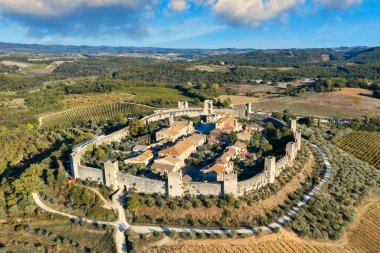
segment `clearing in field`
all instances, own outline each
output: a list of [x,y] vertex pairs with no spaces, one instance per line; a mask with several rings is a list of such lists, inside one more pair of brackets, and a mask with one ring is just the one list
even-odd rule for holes
[[111,92],[113,93],[93,94],[74,94],[66,95],[62,101],[63,105],[64,103],[64,108],[68,108],[66,109],[77,107],[89,106],[102,104],[106,102],[107,103],[111,103],[124,101],[128,101],[134,97],[134,95],[128,93],[116,92]]
[[157,87],[129,87],[131,88],[126,88],[122,90],[135,96],[133,97],[132,101],[134,102],[143,104],[148,103],[148,104],[155,100],[160,100],[160,99],[168,101],[177,103],[177,101],[187,101],[191,102],[192,98],[188,97],[182,92],[178,90],[173,88]]
[[20,68],[26,68],[31,66],[31,64],[22,62],[19,62],[13,61],[4,60],[0,62],[0,64],[1,64],[5,66],[16,66]]
[[197,65],[195,66],[190,67],[186,70],[195,71],[199,71],[214,72],[218,72],[225,73],[229,71],[230,66],[211,65]]
[[368,90],[357,88],[344,88],[339,91],[331,93],[311,94],[303,94],[298,97],[283,97],[270,99],[252,104],[254,110],[271,111],[276,111],[280,112],[286,109],[295,114],[300,115],[320,117],[345,117],[349,118],[362,116],[370,112],[380,116],[380,100],[375,98],[371,97],[372,92]]
[[352,154],[356,157],[373,165],[378,169],[380,169],[380,133],[376,132],[362,132],[360,131],[356,132],[352,132],[346,135],[339,137],[333,143],[345,151]]
[[247,103],[252,103],[257,102],[263,100],[263,98],[254,97],[248,96],[230,95],[222,95],[217,98],[221,100],[219,101],[223,101],[229,99],[231,100],[231,105],[237,105]]
[[347,253],[351,252],[370,253],[380,252],[380,244],[378,243],[380,239],[380,205],[379,194],[377,191],[376,196],[372,198],[358,213],[357,219],[350,229],[340,241],[322,241],[304,240],[299,238],[295,234],[282,229],[278,234],[272,234],[260,237],[252,237],[244,239],[222,239],[215,240],[211,239],[203,240],[169,240],[165,245],[153,244],[152,247],[146,248],[144,252],[157,253],[179,252],[184,253],[211,252],[209,253],[226,252],[274,252],[278,253],[287,252],[296,252],[300,253],[315,252],[324,252]]

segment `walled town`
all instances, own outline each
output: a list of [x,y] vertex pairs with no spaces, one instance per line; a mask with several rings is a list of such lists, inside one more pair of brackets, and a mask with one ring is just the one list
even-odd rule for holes
[[[246,139],[256,132],[261,132],[266,129],[260,125],[260,121],[271,120],[280,125],[284,123],[269,117],[263,118],[262,114],[256,124],[249,120],[256,116],[251,110],[251,104],[246,104],[243,109],[226,110],[222,109],[214,109],[212,101],[206,100],[203,108],[188,108],[188,102],[178,102],[178,108],[159,111],[140,120],[147,124],[157,121],[167,120],[168,124],[154,133],[155,140],[146,145],[134,145],[132,157],[124,160],[124,164],[130,164],[140,165],[154,174],[161,176],[161,180],[133,175],[119,170],[119,161],[105,161],[103,168],[92,167],[81,164],[82,156],[87,152],[103,144],[118,141],[129,135],[128,129],[123,129],[108,136],[102,136],[96,138],[75,150],[71,155],[72,175],[78,179],[96,181],[114,189],[124,189],[149,194],[157,193],[172,197],[187,195],[225,196],[229,195],[240,196],[253,191],[258,190],[268,184],[273,184],[276,178],[286,166],[292,166],[294,160],[301,147],[301,133],[297,131],[296,120],[290,120],[287,127],[291,130],[293,140],[286,143],[284,155],[277,160],[274,156],[265,157],[262,171],[253,176],[239,181],[237,172],[234,168],[234,162],[250,158],[255,160],[256,154],[249,151]],[[187,160],[206,145],[222,147],[222,152],[209,164],[201,168],[195,169],[188,168]],[[202,127],[197,130],[191,118],[197,117],[203,121],[198,123]],[[197,175],[195,181],[188,174]],[[244,123],[240,122],[244,119]]]

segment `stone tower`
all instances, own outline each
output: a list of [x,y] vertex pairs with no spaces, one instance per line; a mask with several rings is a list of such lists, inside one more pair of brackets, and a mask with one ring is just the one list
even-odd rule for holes
[[297,152],[296,147],[296,143],[294,142],[288,142],[286,146],[286,153],[288,157],[288,161],[289,161],[288,165],[291,166],[293,165],[293,162],[295,158]]
[[104,165],[104,172],[103,170],[104,176],[104,184],[109,187],[110,187],[115,190],[119,187],[118,186],[117,174],[119,171],[119,169],[118,162],[116,161],[112,163],[111,161],[107,161]]
[[297,130],[297,120],[295,119],[291,119],[290,121],[289,119],[288,126],[294,134]]
[[276,159],[277,158],[269,156],[271,157],[266,157],[265,160],[264,167],[264,171],[268,171],[269,177],[269,183],[273,184],[275,182],[276,172]]
[[211,100],[205,100],[204,103],[203,112],[206,116],[207,115],[213,114],[213,101]]
[[301,148],[302,137],[301,132],[297,131],[296,130],[295,135],[296,149],[298,152]]
[[169,117],[169,124],[170,126],[173,125],[174,121],[174,116],[171,114]]
[[232,195],[236,197],[237,195],[237,174],[236,172],[232,172],[230,173],[224,173],[224,178],[222,184],[222,192],[223,196]]
[[75,155],[70,155],[71,171],[71,173],[74,178],[78,178],[79,176],[78,171],[78,167],[80,164],[80,160],[79,156]]
[[188,101],[183,101],[185,102],[179,101],[178,102],[178,109],[188,109]]
[[244,112],[243,112],[245,117],[249,117],[252,112],[252,104],[250,103],[246,103],[244,106]]
[[169,172],[167,175],[167,196],[170,197],[174,197],[181,196],[183,195],[182,178],[182,172],[180,171],[178,172]]

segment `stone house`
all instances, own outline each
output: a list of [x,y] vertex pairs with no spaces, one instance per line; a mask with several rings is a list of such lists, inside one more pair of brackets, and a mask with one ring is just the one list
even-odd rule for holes
[[146,150],[146,151],[135,157],[125,160],[125,164],[131,163],[134,164],[141,164],[148,165],[153,158],[154,156],[152,151],[150,150]]
[[195,129],[194,128],[193,122],[189,120],[185,120],[187,121],[172,121],[169,127],[156,132],[156,141],[164,140],[173,141],[174,141],[183,136],[189,135],[189,134],[193,133]]
[[159,151],[158,155],[160,158],[155,160],[151,168],[155,172],[166,173],[172,171],[178,171],[181,167],[185,166],[185,161],[192,153],[196,152],[197,148],[203,145],[206,141],[206,136],[199,134],[194,134],[180,141],[174,145],[163,150]]
[[182,163],[182,162],[180,159],[171,157],[172,156],[167,156],[169,157],[165,157],[159,158],[154,160],[154,162],[151,167],[151,169],[153,172],[162,173],[168,173],[174,171],[179,171],[181,167]]
[[251,131],[246,130],[242,130],[244,131],[237,133],[237,136],[239,140],[244,141],[250,141],[252,135]]

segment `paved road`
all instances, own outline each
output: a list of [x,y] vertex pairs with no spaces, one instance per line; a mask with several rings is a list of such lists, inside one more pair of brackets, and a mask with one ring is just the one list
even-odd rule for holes
[[46,206],[39,198],[37,193],[32,194],[33,198],[37,205],[46,211],[79,220],[83,220],[90,223],[105,224],[117,227],[115,236],[118,252],[126,252],[126,243],[124,233],[128,228],[137,233],[165,232],[176,231],[174,232],[194,233],[217,234],[229,234],[233,232],[240,234],[249,234],[257,232],[260,229],[264,231],[272,230],[277,227],[280,227],[295,216],[301,207],[306,204],[309,199],[318,192],[325,182],[329,179],[331,172],[331,165],[322,149],[313,144],[311,144],[320,154],[322,156],[326,170],[324,176],[318,185],[314,186],[312,190],[295,206],[286,215],[269,225],[256,228],[231,230],[213,229],[178,228],[173,227],[143,226],[138,226],[130,225],[126,220],[123,205],[126,196],[120,190],[114,198],[114,203],[117,208],[118,214],[118,220],[114,222],[108,222],[91,220],[60,212]]

